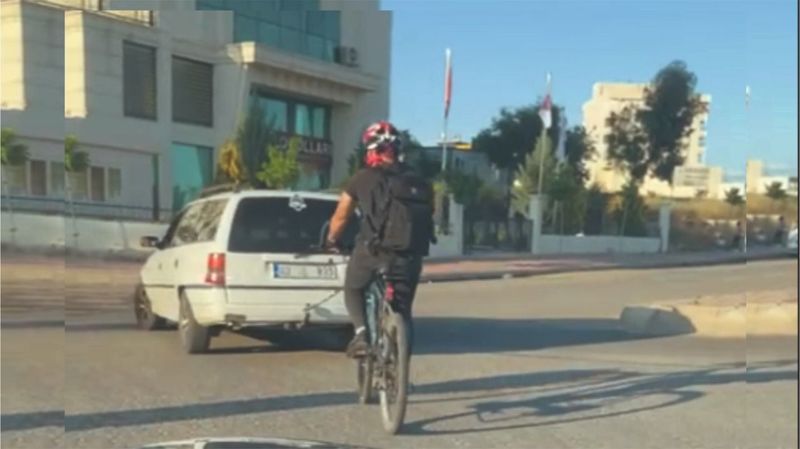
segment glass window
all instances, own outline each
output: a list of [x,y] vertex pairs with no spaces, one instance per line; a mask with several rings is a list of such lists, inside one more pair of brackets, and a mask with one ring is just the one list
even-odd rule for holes
[[280,32],[281,34],[281,43],[280,47],[283,49],[298,53],[304,53],[304,35],[299,31],[287,28],[281,28]]
[[321,106],[317,106],[313,108],[312,125],[313,123],[312,135],[313,137],[323,139],[327,137],[326,129],[327,121],[327,112],[325,108]]
[[276,25],[265,22],[261,22],[259,26],[258,42],[277,47],[281,45],[280,44],[280,28]]
[[63,196],[65,191],[65,167],[63,162],[50,162],[50,187],[51,195],[56,196]]
[[105,192],[105,171],[103,167],[90,167],[90,192],[91,194],[90,199],[93,201],[104,202],[106,197]]
[[294,133],[298,135],[305,136],[311,136],[311,122],[310,109],[308,106],[301,104],[295,104],[295,114]]
[[85,170],[81,172],[68,173],[67,176],[69,180],[69,185],[72,194],[72,198],[76,200],[85,200],[89,198],[88,170]]
[[307,43],[307,49],[309,55],[319,59],[325,59],[326,49],[325,44],[325,40],[321,37],[313,35],[306,35]]
[[122,182],[121,177],[121,170],[116,168],[108,168],[108,196],[110,200],[117,199],[121,197]]
[[123,102],[124,114],[128,116],[155,120],[157,116],[156,50],[155,48],[124,41],[123,46]]
[[258,35],[257,24],[256,20],[239,14],[235,14],[234,19],[234,40],[238,42],[249,42],[256,41]]
[[335,49],[338,45],[338,43],[330,40],[325,40],[325,47],[324,60],[329,61],[334,61],[335,55]]
[[281,26],[285,28],[289,28],[297,30],[304,30],[304,21],[305,11],[290,11],[284,10],[280,12],[280,22]]
[[199,218],[197,222],[197,241],[205,242],[214,240],[223,213],[228,200],[213,200],[202,203]]
[[25,164],[22,165],[8,165],[3,168],[5,177],[7,176],[9,193],[14,194],[27,194],[27,168]]
[[[319,244],[322,233],[336,206],[336,201],[324,200],[301,199],[305,204],[306,208],[294,208],[289,206],[293,201],[289,198],[245,198],[239,202],[233,221],[228,247],[229,251],[250,253],[261,252],[291,253],[306,252],[314,246]],[[349,243],[353,243],[358,227],[358,220],[351,220],[341,241]]]
[[30,168],[30,186],[32,195],[43,196],[47,195],[47,175],[46,171],[47,165],[45,161],[39,160],[29,160]]
[[178,57],[172,57],[172,98],[173,120],[178,122],[208,126],[213,126],[213,65]]
[[210,184],[212,178],[213,162],[213,149],[206,147],[173,143],[170,153],[173,199],[173,209],[177,210],[187,203],[195,199],[203,188]]
[[261,98],[260,102],[264,111],[265,117],[267,124],[273,127],[272,129],[278,131],[287,132],[288,128],[288,104],[284,101],[267,98]]
[[198,226],[202,204],[196,203],[187,208],[182,214],[180,219],[176,227],[175,232],[169,246],[176,247],[196,242],[198,237]]

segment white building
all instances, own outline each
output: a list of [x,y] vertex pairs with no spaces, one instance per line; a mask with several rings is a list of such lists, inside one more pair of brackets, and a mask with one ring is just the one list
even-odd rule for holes
[[379,9],[378,0],[261,0],[257,2],[214,0],[2,0],[2,126],[13,129],[29,148],[30,160],[23,169],[11,170],[7,179],[13,194],[59,203],[64,197],[63,141],[66,135],[74,133],[92,163],[87,173],[72,178],[74,195],[86,213],[147,218],[159,208],[163,217],[187,201],[212,180],[218,147],[233,134],[251,99],[256,99],[271,123],[285,136],[299,136],[303,139],[301,189],[324,188],[341,180],[347,172],[346,161],[366,123],[388,117],[391,13]]
[[[627,181],[627,173],[613,166],[609,159],[605,137],[609,130],[606,121],[611,114],[619,112],[628,105],[641,106],[644,102],[647,84],[621,83],[596,83],[593,87],[592,97],[583,106],[583,124],[594,144],[597,151],[594,159],[587,164],[590,177],[589,182],[597,184],[606,191],[619,191]],[[653,194],[662,196],[693,197],[701,194],[714,196],[722,179],[722,169],[717,167],[709,167],[705,166],[706,142],[706,125],[709,113],[705,112],[696,116],[692,125],[693,131],[685,142],[683,154],[685,160],[683,166],[677,168],[673,181],[673,185],[650,176],[646,177],[641,188],[643,194]],[[701,95],[701,100],[708,106],[711,101],[710,95]]]
[[798,193],[798,177],[796,176],[770,174],[765,168],[763,161],[759,160],[748,160],[746,164],[746,187],[748,193],[762,194],[766,194],[770,185],[777,183],[791,196],[797,197]]

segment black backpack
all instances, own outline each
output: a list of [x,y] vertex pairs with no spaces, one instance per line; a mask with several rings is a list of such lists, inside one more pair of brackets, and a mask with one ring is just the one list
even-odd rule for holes
[[381,173],[380,181],[373,192],[372,212],[368,220],[373,232],[373,245],[379,249],[401,254],[410,254],[427,257],[431,243],[434,239],[433,206],[434,198],[432,185],[427,181],[402,165],[384,169],[375,169]]

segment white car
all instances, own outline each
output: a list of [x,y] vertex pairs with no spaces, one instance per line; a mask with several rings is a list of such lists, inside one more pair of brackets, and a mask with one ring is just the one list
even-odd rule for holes
[[790,253],[796,256],[798,255],[798,228],[794,227],[789,233],[787,237],[786,246]]
[[[208,351],[211,338],[227,327],[236,330],[250,327],[277,326],[296,329],[309,325],[323,325],[333,327],[343,343],[352,336],[352,328],[343,300],[343,287],[347,257],[318,250],[339,197],[333,194],[259,190],[215,194],[190,203],[173,219],[163,237],[142,237],[141,246],[156,248],[141,269],[141,282],[133,299],[139,328],[151,330],[163,327],[169,322],[177,323],[183,348],[188,354]],[[353,223],[345,239],[354,238],[358,223]]]

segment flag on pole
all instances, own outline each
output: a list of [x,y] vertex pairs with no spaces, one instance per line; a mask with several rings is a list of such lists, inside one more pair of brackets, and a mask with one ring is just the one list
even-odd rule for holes
[[449,115],[450,105],[451,104],[452,82],[451,50],[448,48],[446,51],[446,62],[445,75],[444,98],[444,103],[445,109],[444,114],[446,119]]
[[748,107],[750,102],[751,92],[750,86],[748,84],[745,89],[745,106]]
[[559,162],[565,162],[566,158],[566,149],[567,127],[567,121],[562,109],[560,116],[560,125],[558,143],[556,154],[557,158]]
[[539,114],[542,121],[545,129],[549,129],[552,125],[552,121],[551,106],[552,108],[550,91],[551,89],[550,75],[548,72],[547,79],[547,92],[543,102],[540,106]]

